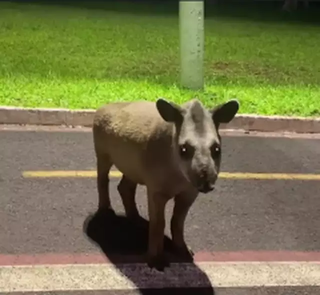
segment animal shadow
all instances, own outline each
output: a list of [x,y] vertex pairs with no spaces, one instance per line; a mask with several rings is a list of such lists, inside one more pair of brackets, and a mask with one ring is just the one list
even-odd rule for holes
[[[193,285],[199,284],[202,288],[173,288],[172,283],[170,288],[164,287],[163,281],[165,280],[162,273],[152,269],[148,274],[148,281],[152,283],[153,290],[145,285],[145,281],[134,271],[136,267],[131,263],[143,263],[148,268],[145,263],[145,255],[147,250],[148,240],[148,228],[149,222],[142,217],[138,220],[133,221],[122,215],[118,215],[112,210],[105,212],[99,212],[90,215],[85,219],[83,230],[90,240],[99,246],[110,262],[135,285],[141,294],[147,295],[151,294],[155,295],[160,294],[183,294],[187,295],[192,294],[199,294],[214,295],[214,290],[206,274],[192,262],[192,259],[182,261],[174,256],[172,240],[165,235],[164,248],[171,262],[188,262],[188,267],[185,268],[188,275],[181,274],[181,266],[178,272],[172,270],[172,264],[164,271],[170,270],[166,277],[171,282],[177,282],[179,286],[187,286],[190,281],[197,280],[190,283]],[[128,271],[128,268],[123,268],[123,264],[132,265],[132,271]],[[159,288],[153,286],[159,283]]]

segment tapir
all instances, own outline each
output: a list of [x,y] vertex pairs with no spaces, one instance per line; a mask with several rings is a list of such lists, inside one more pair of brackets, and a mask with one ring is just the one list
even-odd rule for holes
[[140,217],[135,200],[135,196],[137,185],[145,185],[147,194],[149,222],[149,232],[147,256],[146,261],[149,267],[162,271],[170,265],[164,253],[165,207],[169,200],[173,198],[174,204],[170,225],[173,244],[177,254],[181,257],[193,256],[193,252],[187,245],[184,238],[184,224],[189,210],[199,194],[207,194],[213,190],[219,174],[220,168],[222,144],[219,129],[220,124],[230,122],[235,116],[239,109],[239,103],[237,99],[232,99],[207,109],[200,100],[194,98],[180,105],[162,98],[153,101],[116,102],[103,105],[96,110],[93,122],[93,137],[97,168],[98,212],[112,209],[109,193],[109,171],[113,165],[122,173],[122,177],[117,187],[124,207],[126,216],[133,219]]

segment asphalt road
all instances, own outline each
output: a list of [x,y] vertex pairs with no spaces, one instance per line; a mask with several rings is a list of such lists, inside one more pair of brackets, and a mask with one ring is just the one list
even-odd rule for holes
[[[83,232],[83,225],[88,216],[96,210],[97,204],[96,182],[94,178],[22,178],[22,172],[29,170],[95,170],[95,162],[91,132],[0,131],[0,253],[2,257],[33,254],[94,253],[101,252],[101,248]],[[279,257],[290,251],[308,252],[312,251],[320,252],[320,181],[284,180],[249,180],[219,179],[215,191],[208,195],[200,195],[190,212],[186,224],[186,240],[196,253],[236,252],[257,253],[263,251],[267,253],[280,252]],[[249,136],[227,136],[223,137],[223,148],[222,171],[226,172],[309,173],[320,174],[320,139]],[[120,218],[110,219],[104,230],[115,239],[110,250],[122,250],[129,245],[137,249],[125,250],[142,253],[146,249],[144,231],[134,232],[124,220]],[[320,288],[307,286],[301,287],[216,288],[216,294],[313,294],[320,293]],[[116,188],[119,179],[112,179],[111,184],[112,205],[118,213],[124,213]],[[142,217],[147,218],[145,188],[139,187],[137,196],[137,200]],[[73,295],[88,294],[137,294],[132,289],[107,292],[98,291],[72,292]],[[167,213],[169,217],[172,208],[169,202]],[[168,223],[166,231],[169,236]],[[51,294],[68,294],[56,292]],[[139,242],[134,239],[139,236]]]

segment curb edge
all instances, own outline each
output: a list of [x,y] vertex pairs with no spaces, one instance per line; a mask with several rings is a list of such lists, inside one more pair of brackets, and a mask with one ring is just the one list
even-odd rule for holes
[[[91,127],[95,110],[91,109],[81,110],[77,110],[50,108],[29,108],[6,106],[0,106],[0,125],[41,125],[48,126]],[[313,118],[278,116],[265,116],[246,114],[238,114],[230,123],[221,125],[221,129],[226,129],[243,130],[248,132],[252,131],[265,132],[283,132],[306,133],[320,133],[320,118]]]

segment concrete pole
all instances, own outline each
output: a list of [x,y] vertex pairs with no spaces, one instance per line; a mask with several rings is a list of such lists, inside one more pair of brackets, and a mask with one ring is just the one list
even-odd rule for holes
[[204,57],[204,1],[199,0],[197,1],[180,1],[179,4],[180,32],[180,51],[181,73],[181,85],[184,87],[195,90],[202,89],[204,85],[203,61]]

